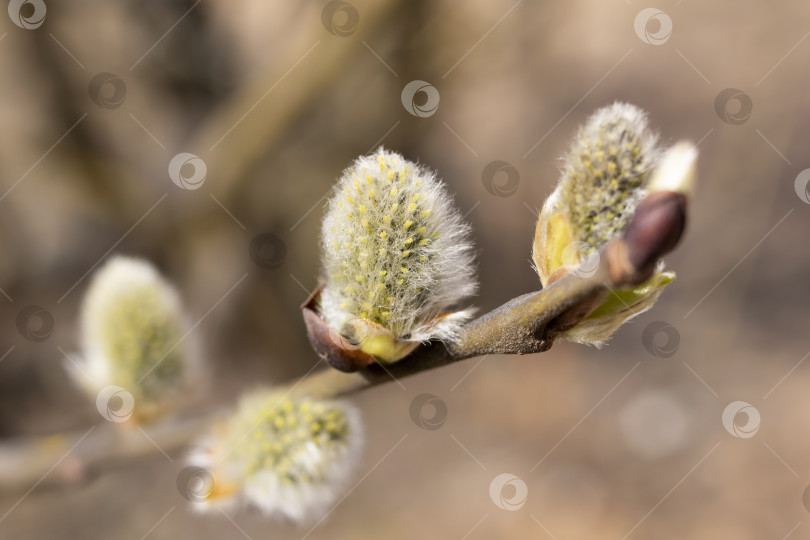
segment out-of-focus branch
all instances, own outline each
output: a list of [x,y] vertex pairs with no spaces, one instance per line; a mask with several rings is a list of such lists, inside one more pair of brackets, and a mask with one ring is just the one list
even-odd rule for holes
[[[187,146],[204,156],[209,172],[218,178],[212,190],[215,196],[227,203],[236,188],[256,163],[315,98],[323,92],[336,77],[355,57],[364,40],[388,27],[385,21],[402,4],[401,0],[368,3],[361,13],[361,22],[356,32],[350,37],[337,37],[329,34],[318,24],[313,32],[297,34],[297,42],[286,47],[289,54],[282,60],[275,62],[272,68],[241,89],[208,118]],[[296,69],[299,63],[306,62],[306,68]]]
[[74,484],[88,481],[106,470],[116,468],[137,458],[163,453],[170,455],[184,447],[209,428],[217,412],[208,412],[194,417],[175,419],[145,428],[135,428],[127,424],[102,424],[80,431],[43,437],[27,438],[0,443],[0,486],[4,491],[23,490],[42,485]]

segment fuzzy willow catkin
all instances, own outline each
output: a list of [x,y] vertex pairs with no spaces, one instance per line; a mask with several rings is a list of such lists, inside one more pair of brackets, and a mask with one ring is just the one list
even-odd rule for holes
[[418,342],[432,339],[453,340],[459,327],[471,314],[470,310],[448,313],[448,309],[475,292],[472,244],[469,239],[469,230],[441,181],[426,167],[406,160],[400,155],[380,148],[375,154],[359,158],[345,171],[335,187],[322,228],[322,252],[325,285],[320,300],[320,315],[330,327],[346,334],[346,326],[362,327],[361,347],[383,360],[393,361],[403,356]]
[[[192,374],[189,363],[191,345],[184,338],[188,327],[177,292],[149,262],[115,255],[94,276],[83,301],[80,320],[82,353],[77,369],[70,365],[74,379],[95,399],[98,393],[109,387],[119,387],[133,398],[132,410],[122,412],[127,418],[131,412],[135,421],[147,421],[164,414],[185,389]],[[117,392],[107,392],[112,396]]]
[[[544,287],[570,272],[587,273],[596,269],[599,262],[598,251],[621,234],[633,217],[640,202],[652,191],[690,192],[693,181],[696,150],[691,143],[681,142],[665,152],[658,147],[656,134],[649,128],[646,115],[642,110],[630,104],[616,103],[596,111],[579,130],[566,157],[561,179],[551,196],[546,200],[538,219],[533,248],[533,257],[535,268]],[[674,273],[664,271],[661,263],[646,282],[632,289],[615,291],[578,324],[562,333],[562,337],[575,341],[599,346],[607,340],[621,324],[652,306],[666,285],[674,279]]]
[[212,477],[203,497],[192,498],[200,509],[205,510],[221,505],[245,503],[271,515],[282,516],[297,522],[309,522],[322,517],[345,489],[361,452],[363,436],[359,413],[347,403],[301,398],[291,398],[274,389],[254,391],[242,398],[234,414],[212,430],[209,436],[198,443],[189,460],[192,465],[204,468]]
[[[561,180],[554,192],[545,202],[538,224],[533,253],[536,268],[544,286],[550,282],[555,271],[582,262],[585,257],[602,247],[611,238],[625,227],[638,203],[646,193],[644,186],[659,157],[659,151],[656,146],[657,136],[649,129],[645,112],[634,106],[622,102],[597,110],[579,130],[572,146],[565,158]],[[568,251],[573,255],[563,260],[564,250],[574,241],[579,249]]]

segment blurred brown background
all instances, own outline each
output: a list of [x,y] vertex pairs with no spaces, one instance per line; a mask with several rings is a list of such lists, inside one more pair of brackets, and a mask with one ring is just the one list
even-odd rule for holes
[[[568,140],[591,111],[618,99],[644,107],[665,141],[699,140],[699,180],[686,238],[666,263],[679,274],[654,309],[622,328],[603,351],[561,342],[545,355],[475,359],[356,395],[369,438],[358,479],[367,476],[307,538],[677,538],[718,539],[809,538],[810,462],[810,369],[807,324],[810,206],[798,195],[793,181],[810,163],[806,150],[810,135],[810,6],[805,2],[660,1],[652,13],[637,1],[437,1],[266,2],[258,1],[43,1],[21,5],[22,23],[0,13],[0,321],[0,435],[4,438],[79,430],[101,421],[93,405],[66,380],[63,352],[77,351],[76,315],[91,269],[110,252],[140,255],[156,263],[179,287],[197,328],[215,382],[192,407],[228,403],[246,389],[302,376],[317,360],[307,345],[298,306],[317,282],[319,221],[330,184],[353,158],[382,143],[440,171],[472,225],[479,252],[481,293],[473,302],[485,311],[539,286],[529,262],[536,210],[553,187]],[[300,538],[308,532],[244,511],[225,517],[193,515],[174,484],[183,461],[156,455],[74,488],[25,491],[0,490],[0,535],[4,538]],[[490,482],[501,473],[513,473],[528,486],[528,497],[519,511],[502,510],[490,498]],[[208,172],[200,189],[182,190],[170,180],[169,161],[182,151],[203,159]],[[441,94],[436,112],[420,118],[407,112],[400,92],[410,80],[427,81]],[[447,404],[448,417],[438,430],[421,429],[408,414],[412,399],[427,391]],[[762,415],[754,437],[734,437],[721,421],[723,410],[734,401],[748,402]],[[285,245],[263,269],[248,254],[252,238],[271,233]],[[34,304],[51,314],[54,327],[33,341],[20,312]],[[488,184],[481,171],[496,159],[510,164],[520,176],[516,191],[508,192],[505,172]],[[36,23],[36,3],[48,7],[43,21]]]

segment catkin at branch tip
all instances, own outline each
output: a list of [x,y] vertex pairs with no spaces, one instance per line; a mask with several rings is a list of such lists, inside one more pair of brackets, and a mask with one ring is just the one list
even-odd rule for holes
[[617,232],[623,229],[645,193],[644,187],[659,158],[656,134],[649,129],[645,112],[634,105],[618,102],[596,111],[578,131],[571,149],[564,160],[565,166],[558,191],[561,204],[567,212],[576,237],[596,249],[602,246]]

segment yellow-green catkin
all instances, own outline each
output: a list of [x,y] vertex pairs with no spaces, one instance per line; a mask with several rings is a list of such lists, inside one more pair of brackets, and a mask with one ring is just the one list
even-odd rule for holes
[[648,127],[646,114],[635,106],[623,103],[616,103],[596,111],[579,130],[565,159],[561,178],[555,190],[545,202],[538,219],[533,248],[533,257],[535,268],[544,286],[583,261],[602,247],[626,226],[640,200],[646,195],[645,185],[659,158],[655,135]]
[[362,446],[362,427],[357,411],[346,403],[318,400],[305,397],[292,398],[277,390],[269,389],[250,393],[241,400],[235,413],[198,445],[190,459],[191,463],[209,471],[214,481],[208,499],[200,502],[203,509],[221,504],[231,504],[241,501],[257,508],[268,514],[282,516],[302,523],[321,518],[342,492],[351,476]]
[[82,356],[72,375],[94,399],[100,390],[111,385],[121,387],[132,395],[134,402],[133,418],[137,421],[145,421],[166,413],[186,388],[192,374],[189,366],[191,342],[184,340],[188,327],[177,292],[149,262],[115,255],[94,276],[83,300],[80,323],[81,329]]
[[475,292],[472,244],[469,239],[469,228],[464,222],[441,181],[427,168],[407,160],[400,155],[380,148],[375,154],[359,158],[345,171],[335,187],[322,228],[323,290],[320,303],[320,314],[329,326],[340,331],[347,325],[363,321],[373,334],[379,327],[389,333],[391,342],[387,348],[379,346],[379,340],[366,336],[369,342],[374,341],[373,353],[387,360],[396,360],[399,353],[395,343],[426,341],[430,339],[452,340],[461,324],[472,312],[463,311],[446,314],[447,309]]
[[[533,248],[533,257],[535,268],[544,286],[572,271],[588,272],[599,264],[598,253],[612,238],[619,236],[631,220],[638,205],[650,191],[671,190],[687,193],[693,184],[696,150],[691,143],[681,142],[664,152],[657,147],[657,135],[649,128],[646,115],[641,109],[627,103],[617,103],[597,110],[579,130],[565,159],[561,179],[554,191],[544,204],[538,219]],[[652,306],[665,286],[675,278],[673,273],[664,271],[661,263],[648,281],[630,290],[615,291],[599,306],[574,327],[565,331],[562,337],[575,341],[599,346],[605,342],[621,324]]]
[[561,205],[567,213],[576,237],[596,249],[604,244],[615,234],[626,226],[636,207],[645,194],[644,187],[658,159],[655,136],[648,126],[645,113],[634,106],[622,103],[617,103],[597,111],[579,131],[574,144],[565,160],[565,167],[559,189]]

